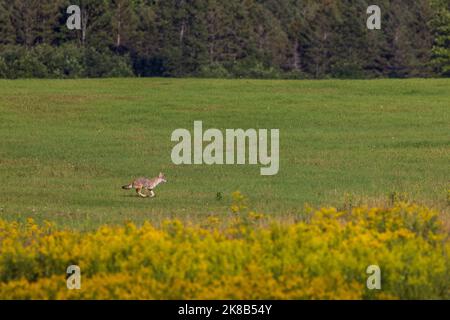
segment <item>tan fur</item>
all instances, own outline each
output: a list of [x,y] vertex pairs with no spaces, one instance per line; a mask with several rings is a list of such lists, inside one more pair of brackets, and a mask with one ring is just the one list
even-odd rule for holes
[[[127,185],[122,186],[122,188],[127,190],[131,189],[135,189],[138,196],[142,197],[143,198],[150,197],[154,197],[155,195],[153,189],[155,189],[159,184],[167,182],[163,173],[160,173],[159,176],[154,178],[150,179],[143,177],[136,179],[131,183]],[[144,190],[148,190],[150,193],[150,195],[147,195],[142,192]]]

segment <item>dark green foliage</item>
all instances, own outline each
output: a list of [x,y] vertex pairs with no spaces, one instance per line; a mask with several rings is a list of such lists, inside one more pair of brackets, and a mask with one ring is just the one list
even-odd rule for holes
[[[382,30],[368,30],[366,26],[367,7],[373,3],[368,0],[227,0],[72,0],[0,0],[0,77],[14,78],[23,77],[94,77],[127,76],[169,76],[174,77],[193,76],[217,78],[247,77],[254,78],[351,78],[450,76],[450,0],[380,0],[376,2],[382,8]],[[68,30],[65,25],[67,17],[66,10],[70,4],[79,5],[82,11],[82,30]]]
[[450,76],[450,0],[435,0],[433,4],[436,13],[431,22],[432,29],[434,30],[434,45],[432,51],[432,65],[435,69],[437,73],[448,76]]
[[68,78],[91,77],[124,77],[133,75],[131,64],[128,57],[115,55],[108,51],[99,51],[91,47],[87,48],[79,48],[72,44],[64,44],[58,47],[54,47],[47,45],[39,45],[29,49],[19,46],[4,46],[0,52],[0,77],[7,78]]

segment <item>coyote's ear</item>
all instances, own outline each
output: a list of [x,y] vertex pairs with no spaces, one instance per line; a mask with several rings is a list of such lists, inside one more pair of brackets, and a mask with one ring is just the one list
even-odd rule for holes
[[159,177],[162,177],[163,175],[163,173],[161,171],[159,174]]

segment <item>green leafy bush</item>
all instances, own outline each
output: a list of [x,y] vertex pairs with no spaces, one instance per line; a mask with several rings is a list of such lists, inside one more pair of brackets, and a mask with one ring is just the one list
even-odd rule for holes
[[6,46],[0,47],[0,78],[7,78],[11,79],[24,78],[68,78],[91,77],[125,77],[134,76],[130,59],[128,56],[117,55],[108,50],[99,51],[93,48],[85,48],[79,47],[73,44],[65,44],[58,47],[49,46],[44,44],[29,49],[19,46]]

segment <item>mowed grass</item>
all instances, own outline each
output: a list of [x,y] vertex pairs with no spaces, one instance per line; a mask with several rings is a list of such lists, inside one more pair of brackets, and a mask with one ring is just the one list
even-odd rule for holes
[[[197,79],[103,79],[99,80],[32,80],[0,81],[0,218],[19,221],[32,216],[36,221],[51,220],[60,225],[80,229],[91,229],[101,224],[122,222],[127,219],[139,224],[146,219],[158,224],[162,219],[200,220],[210,215],[224,215],[229,212],[230,194],[238,190],[249,197],[250,206],[271,216],[300,215],[306,203],[317,206],[384,202],[394,192],[405,195],[409,199],[446,210],[449,195],[450,141],[450,79],[431,80],[310,81],[207,80]],[[194,120],[202,120],[204,128],[280,129],[280,170],[277,176],[260,176],[260,165],[174,166],[170,157],[173,144],[170,139],[172,131],[178,128],[188,128],[192,133]],[[161,170],[167,175],[168,183],[157,188],[155,199],[138,199],[134,192],[121,190],[121,186],[140,176],[156,176]]]

